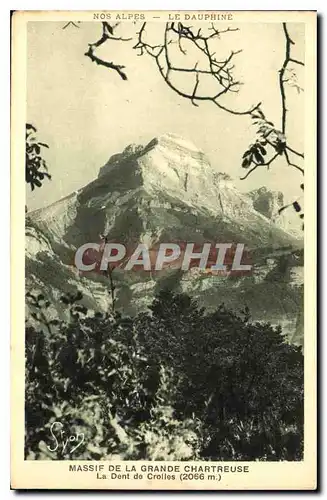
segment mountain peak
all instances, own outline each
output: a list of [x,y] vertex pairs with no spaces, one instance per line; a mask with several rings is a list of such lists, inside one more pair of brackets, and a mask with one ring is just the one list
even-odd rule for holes
[[[100,168],[98,176],[99,177],[106,175],[115,167],[123,162],[136,160],[141,157],[149,153],[153,150],[157,150],[166,156],[174,153],[179,156],[190,156],[199,158],[203,161],[205,158],[205,154],[190,141],[174,133],[166,133],[152,139],[146,146],[134,144],[130,144],[120,153],[112,155],[104,166]],[[205,163],[209,164],[207,158]]]
[[[131,143],[122,152],[111,157],[94,181],[56,203],[28,215],[27,224],[28,233],[26,238],[27,254],[26,265],[27,289],[41,293],[59,305],[62,292],[76,293],[77,289],[82,290],[86,306],[106,311],[111,306],[108,297],[108,279],[97,274],[88,276],[76,274],[76,268],[72,266],[76,249],[88,242],[99,243],[101,234],[130,248],[135,244],[146,243],[154,248],[161,242],[209,243],[241,243],[254,252],[257,265],[265,268],[264,259],[276,252],[289,252],[298,246],[298,241],[254,208],[252,197],[237,190],[229,176],[212,167],[203,152],[189,141],[174,134],[165,134],[151,140],[146,146]],[[131,276],[117,272],[115,278],[116,295],[118,307],[129,312],[140,310],[160,283],[136,273]],[[225,279],[221,281],[221,288],[211,277],[207,280],[190,276],[181,277],[172,273],[175,285],[186,291],[189,283],[195,295],[199,293],[203,304],[208,306],[226,293]],[[249,301],[247,285],[241,289],[228,283],[228,297],[237,307]],[[252,300],[254,305],[261,300],[265,282]],[[263,190],[259,201],[269,195]],[[285,315],[284,303],[278,306]]]
[[238,191],[229,176],[213,168],[204,153],[189,141],[175,134],[168,133],[152,139],[146,146],[133,144],[128,145],[122,152],[111,157],[101,169],[97,178],[74,195],[35,214],[33,218],[38,220],[47,232],[51,226],[51,232],[59,239],[65,239],[70,246],[77,246],[87,240],[92,241],[100,234],[110,234],[114,238],[137,233],[137,238],[149,233],[155,238],[168,231],[172,238],[186,238],[201,234],[212,239],[219,235],[220,241],[241,241],[253,247],[271,244],[280,245],[292,242],[293,238],[256,210],[251,197]]
[[185,138],[174,133],[165,133],[153,139],[145,148],[145,150],[150,147],[157,147],[155,146],[163,147],[183,149],[190,151],[201,153],[204,153],[189,140]]

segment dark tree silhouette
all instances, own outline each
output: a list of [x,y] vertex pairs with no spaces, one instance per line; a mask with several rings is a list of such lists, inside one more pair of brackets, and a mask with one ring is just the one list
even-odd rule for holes
[[25,175],[26,183],[30,185],[32,191],[37,187],[41,187],[44,179],[45,178],[51,179],[51,176],[48,172],[48,168],[46,162],[41,154],[42,148],[48,148],[49,146],[42,142],[38,141],[35,135],[38,130],[32,124],[26,123],[26,134],[25,157]]
[[115,70],[123,80],[127,80],[126,73],[122,70],[124,70],[124,66],[107,61],[95,55],[95,50],[102,45],[110,40],[123,41],[130,41],[131,38],[126,39],[119,37],[114,36],[114,30],[117,25],[112,26],[107,22],[102,22],[102,35],[96,42],[89,44],[89,47],[85,55],[91,59],[91,61],[103,66],[109,69]]
[[47,319],[46,310],[50,305],[42,295],[28,297],[35,311],[34,317],[43,329],[28,326],[26,330],[26,456],[30,458],[72,459],[69,452],[60,449],[51,454],[44,444],[49,441],[49,427],[59,416],[65,430],[76,428],[88,438],[74,455],[74,459],[102,459],[118,452],[123,459],[174,460],[192,458],[219,460],[301,460],[303,455],[303,355],[300,347],[289,345],[279,329],[267,323],[252,323],[248,309],[238,315],[221,305],[208,315],[187,295],[176,295],[164,290],[154,300],[149,310],[133,318],[123,317],[117,313],[88,315],[86,309],[78,304],[81,294],[61,297],[70,312],[70,322]]

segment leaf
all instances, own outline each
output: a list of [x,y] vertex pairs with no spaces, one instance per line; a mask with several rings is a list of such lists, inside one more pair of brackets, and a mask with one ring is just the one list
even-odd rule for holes
[[244,168],[248,168],[250,164],[249,158],[245,158],[242,163],[242,167]]
[[26,129],[29,130],[33,130],[35,133],[37,130],[32,124],[26,123],[26,124]]
[[293,204],[293,208],[294,208],[296,212],[300,212],[301,211],[301,207],[297,201],[294,201]]
[[46,143],[40,142],[39,141],[39,145],[44,147],[49,148],[49,147]]
[[266,155],[267,153],[266,149],[264,148],[262,144],[258,144],[258,146],[262,154],[262,155]]
[[304,185],[303,182],[300,186],[301,189],[304,190]]
[[264,159],[258,150],[255,150],[254,155],[257,162],[261,164],[264,163]]
[[61,322],[57,319],[54,319],[48,322],[51,324],[54,325],[59,325],[60,323]]

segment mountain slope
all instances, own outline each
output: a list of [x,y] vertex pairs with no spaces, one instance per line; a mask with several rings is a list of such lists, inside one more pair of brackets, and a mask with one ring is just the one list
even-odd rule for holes
[[[69,288],[81,289],[89,307],[102,310],[110,307],[108,280],[94,273],[82,278],[73,267],[74,253],[79,246],[88,242],[99,242],[100,234],[106,234],[109,239],[130,245],[141,242],[153,245],[162,242],[204,242],[243,243],[259,257],[255,263],[257,268],[265,266],[268,258],[275,259],[278,266],[278,254],[291,256],[299,247],[299,241],[256,210],[250,197],[239,192],[227,176],[216,171],[210,164],[203,153],[187,141],[170,133],[152,140],[146,147],[129,146],[121,154],[115,155],[100,170],[98,178],[80,190],[45,208],[27,214],[27,225],[34,228],[27,240],[26,271],[26,289],[46,290],[54,302],[58,303],[58,296]],[[167,276],[142,276],[138,273],[115,272],[115,279],[117,304],[124,312],[133,313],[146,306],[158,287],[163,286],[166,278],[170,278],[170,286],[196,294],[204,305],[221,300],[223,292],[234,307],[241,308],[248,299],[243,300],[241,290],[245,282],[245,278],[234,283],[186,273],[167,271]],[[260,297],[253,291],[250,302],[259,310],[258,301]],[[273,315],[289,314],[278,306]],[[46,255],[52,265],[39,258]],[[41,238],[43,242],[40,249],[36,240]],[[254,281],[252,289],[256,288]]]
[[224,242],[235,241],[244,243],[251,247],[270,245],[277,247],[296,243],[292,236],[278,227],[262,214],[255,210],[249,197],[239,192],[226,177],[214,170],[202,152],[189,143],[172,135],[166,135],[152,141],[140,151],[126,155],[102,168],[99,177],[79,191],[55,203],[49,207],[31,213],[30,217],[47,234],[58,241],[62,240],[70,247],[75,247],[88,241],[97,241],[101,232],[116,238],[119,235],[136,237],[155,238],[168,234],[189,239],[201,232],[204,238],[211,237]]

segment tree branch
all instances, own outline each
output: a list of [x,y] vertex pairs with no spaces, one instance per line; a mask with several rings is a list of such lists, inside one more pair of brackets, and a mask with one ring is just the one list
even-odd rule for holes
[[66,23],[63,27],[62,29],[64,30],[65,29],[69,26],[71,25],[77,28],[78,28],[80,27],[76,24],[79,23],[81,22],[79,20],[77,23],[75,22],[71,22],[73,21]]
[[284,84],[289,80],[285,78],[285,73],[287,69],[289,63],[293,63],[298,64],[304,66],[303,62],[298,60],[291,57],[291,46],[296,44],[290,37],[287,27],[286,23],[283,23],[283,29],[285,37],[285,58],[281,69],[279,73],[279,81],[281,97],[282,104],[282,108],[281,129],[282,133],[285,134],[286,128],[286,117],[287,113],[286,100],[286,93]]
[[286,25],[286,23],[283,23],[283,28],[285,36],[285,44],[286,42],[285,51],[285,58],[282,67],[279,72],[279,81],[281,97],[282,107],[281,129],[283,134],[285,134],[286,124],[286,115],[287,111],[286,106],[286,96],[284,84],[285,83],[284,78],[285,73],[287,66],[290,61],[290,46],[294,43],[289,36]]
[[117,71],[117,72],[123,80],[127,80],[127,76],[125,72],[122,70],[126,67],[119,65],[115,64],[115,63],[103,60],[94,55],[94,50],[92,50],[91,45],[88,50],[84,55],[90,57],[91,61],[97,63],[95,64],[101,65],[110,69]]
[[286,149],[288,150],[294,154],[302,158],[304,158],[304,154],[302,153],[300,153],[295,150],[289,146],[287,144]]
[[289,61],[299,65],[304,66],[304,62],[297,60],[293,58],[290,58]]
[[249,170],[245,176],[241,177],[240,176],[240,180],[244,180],[255,170],[259,167],[262,166],[267,166],[269,169],[270,164],[279,156],[279,153],[276,153],[269,161],[264,163],[260,163],[254,162],[254,167],[253,167]]
[[89,45],[88,51],[84,55],[90,58],[92,62],[94,62],[107,68],[115,70],[123,80],[127,80],[127,75],[123,70],[126,66],[116,64],[112,62],[102,59],[95,55],[95,49],[99,47],[105,43],[109,40],[122,41],[130,41],[132,38],[126,38],[118,37],[114,36],[114,30],[118,25],[119,23],[113,26],[106,22],[102,22],[102,36],[95,42]]
[[[244,111],[232,110],[220,102],[220,98],[227,93],[237,92],[242,83],[234,79],[232,60],[240,51],[232,51],[229,56],[221,60],[217,59],[215,53],[211,49],[209,42],[215,38],[220,38],[221,34],[238,30],[238,28],[230,28],[220,31],[212,25],[210,29],[213,32],[209,35],[203,34],[200,28],[196,33],[190,26],[186,26],[181,23],[166,23],[163,42],[158,45],[152,45],[147,42],[144,37],[145,33],[146,23],[143,23],[138,34],[138,40],[133,49],[139,50],[139,55],[147,54],[155,60],[160,74],[168,86],[175,92],[182,97],[189,99],[193,105],[197,105],[197,102],[206,101],[211,101],[218,107],[223,110],[235,115],[248,115],[256,111],[260,107],[261,102],[251,108]],[[178,66],[171,61],[169,46],[177,42],[181,55],[185,55],[187,51],[182,41],[192,44],[204,60],[205,64],[200,67],[199,62],[192,66]],[[190,91],[181,88],[173,82],[173,75],[177,73],[188,73],[194,76],[194,82]],[[207,75],[211,76],[215,83],[217,90],[211,95],[204,94],[199,91],[202,75]]]
[[[304,154],[297,151],[287,144],[286,129],[287,131],[287,99],[285,85],[289,80],[285,75],[289,63],[296,63],[302,65],[303,63],[291,57],[291,47],[296,44],[289,35],[286,23],[282,23],[285,40],[285,56],[279,74],[279,86],[281,98],[281,130],[275,127],[273,123],[266,120],[264,116],[259,117],[252,113],[252,117],[255,123],[258,127],[257,133],[259,137],[254,145],[250,145],[247,151],[243,154],[242,168],[249,168],[252,163],[253,167],[240,179],[246,179],[258,166],[263,165],[269,166],[279,155],[283,155],[288,165],[298,170],[303,174],[305,170],[290,159],[289,153],[304,159]],[[254,153],[257,147],[265,149],[266,143],[277,152],[268,163],[258,162],[254,160]],[[257,150],[257,153],[260,157],[260,150]]]
[[[265,166],[269,167],[278,156],[284,156],[288,165],[295,168],[303,174],[304,170],[290,159],[289,152],[303,159],[305,155],[288,146],[286,137],[287,121],[287,99],[285,85],[290,79],[286,74],[289,64],[296,64],[304,66],[303,62],[291,57],[291,47],[296,44],[290,37],[286,23],[282,23],[285,40],[285,56],[279,74],[279,86],[281,98],[281,129],[276,128],[273,123],[267,120],[263,111],[261,102],[245,110],[234,110],[220,101],[223,96],[239,91],[242,83],[234,77],[234,59],[242,50],[232,51],[228,56],[221,58],[216,58],[216,52],[212,50],[211,42],[220,39],[222,35],[231,32],[238,31],[238,28],[229,28],[219,31],[213,24],[208,28],[209,34],[201,28],[197,30],[180,22],[172,22],[166,23],[161,43],[153,44],[146,40],[146,29],[147,23],[143,22],[137,34],[137,40],[133,48],[138,51],[137,55],[141,56],[145,54],[154,59],[160,75],[169,87],[180,96],[189,100],[194,106],[198,106],[201,101],[211,102],[220,109],[237,116],[250,116],[254,124],[258,125],[257,133],[259,137],[253,147],[259,147],[256,154],[251,144],[245,153],[242,167],[247,168],[251,167],[241,179],[245,179],[260,166]],[[95,42],[89,45],[88,51],[84,54],[97,64],[115,70],[123,80],[127,80],[124,66],[102,59],[95,54],[95,50],[109,40],[128,41],[132,38],[124,38],[115,36],[114,31],[118,24],[112,25],[107,22],[102,22],[102,36]],[[188,62],[176,64],[172,60],[172,45],[177,46],[182,62],[186,61],[185,57],[188,52],[188,43],[198,52],[197,62],[191,66]],[[174,76],[178,73],[191,75],[188,81],[190,89],[182,88],[174,80]],[[200,82],[206,77],[211,77],[215,86],[213,92],[209,94],[204,92]],[[274,149],[274,154],[268,162],[264,162],[260,152],[260,147],[264,149],[262,155],[266,154],[265,148],[267,144]]]
[[304,175],[304,169],[296,164],[290,161],[290,159],[287,151],[285,148],[284,155],[289,166],[291,166],[298,170]]

